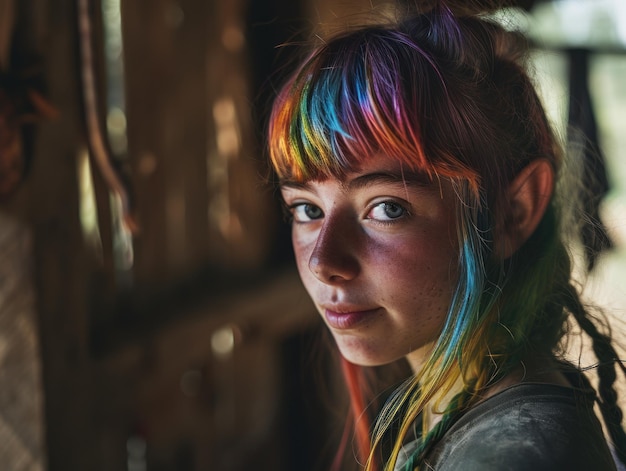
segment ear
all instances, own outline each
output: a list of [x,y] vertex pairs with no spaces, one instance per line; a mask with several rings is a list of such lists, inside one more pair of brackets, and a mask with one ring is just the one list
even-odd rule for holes
[[514,179],[510,184],[507,193],[508,204],[503,207],[509,213],[504,216],[505,225],[497,233],[498,239],[496,249],[497,254],[504,260],[514,254],[534,232],[542,218],[551,199],[554,186],[554,172],[549,162],[545,159],[537,159],[528,164]]

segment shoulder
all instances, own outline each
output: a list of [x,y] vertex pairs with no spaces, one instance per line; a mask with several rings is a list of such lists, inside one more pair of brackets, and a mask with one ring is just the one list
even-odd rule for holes
[[477,471],[517,471],[592,470],[602,471],[615,469],[599,423],[594,414],[591,401],[585,395],[570,388],[539,384],[520,384],[498,394],[471,409],[454,425],[428,455],[427,464],[423,469]]

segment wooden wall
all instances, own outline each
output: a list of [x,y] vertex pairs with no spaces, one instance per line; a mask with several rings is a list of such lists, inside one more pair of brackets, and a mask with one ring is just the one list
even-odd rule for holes
[[[30,415],[20,423],[28,430],[29,460],[19,469],[59,471],[184,470],[323,469],[335,446],[333,432],[317,394],[318,384],[311,356],[315,350],[320,323],[292,267],[288,230],[282,223],[272,189],[265,185],[266,168],[262,138],[267,107],[289,56],[275,46],[310,33],[311,5],[287,0],[244,1],[136,0],[121,2],[124,43],[124,128],[126,147],[114,154],[115,163],[127,182],[138,232],[126,240],[105,178],[91,154],[85,118],[76,2],[71,0],[20,0],[18,10],[24,19],[10,39],[18,52],[29,52],[41,92],[56,110],[56,117],[38,121],[24,139],[32,146],[31,165],[18,189],[1,203],[0,210],[3,262],[31,304],[15,314],[0,313],[0,322],[18,317],[31,326],[24,337],[11,337],[30,363],[20,373],[29,377],[23,398]],[[101,127],[106,131],[107,109],[106,54],[103,48],[100,2],[90,1]],[[0,284],[0,296],[7,296],[7,284]],[[1,374],[18,375],[10,367]],[[1,409],[12,407],[0,398]]]

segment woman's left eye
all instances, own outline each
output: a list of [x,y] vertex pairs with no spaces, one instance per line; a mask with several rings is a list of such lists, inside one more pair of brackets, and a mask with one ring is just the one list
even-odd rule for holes
[[376,205],[371,209],[366,218],[380,221],[389,221],[397,219],[402,217],[406,215],[407,211],[404,207],[397,203],[387,201],[389,202],[383,202]]

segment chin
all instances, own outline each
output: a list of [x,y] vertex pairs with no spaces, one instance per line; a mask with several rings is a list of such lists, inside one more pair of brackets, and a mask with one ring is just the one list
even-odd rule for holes
[[356,349],[338,344],[339,351],[344,358],[353,364],[366,367],[372,367],[383,366],[395,362],[402,357],[390,357],[376,353],[364,348]]

